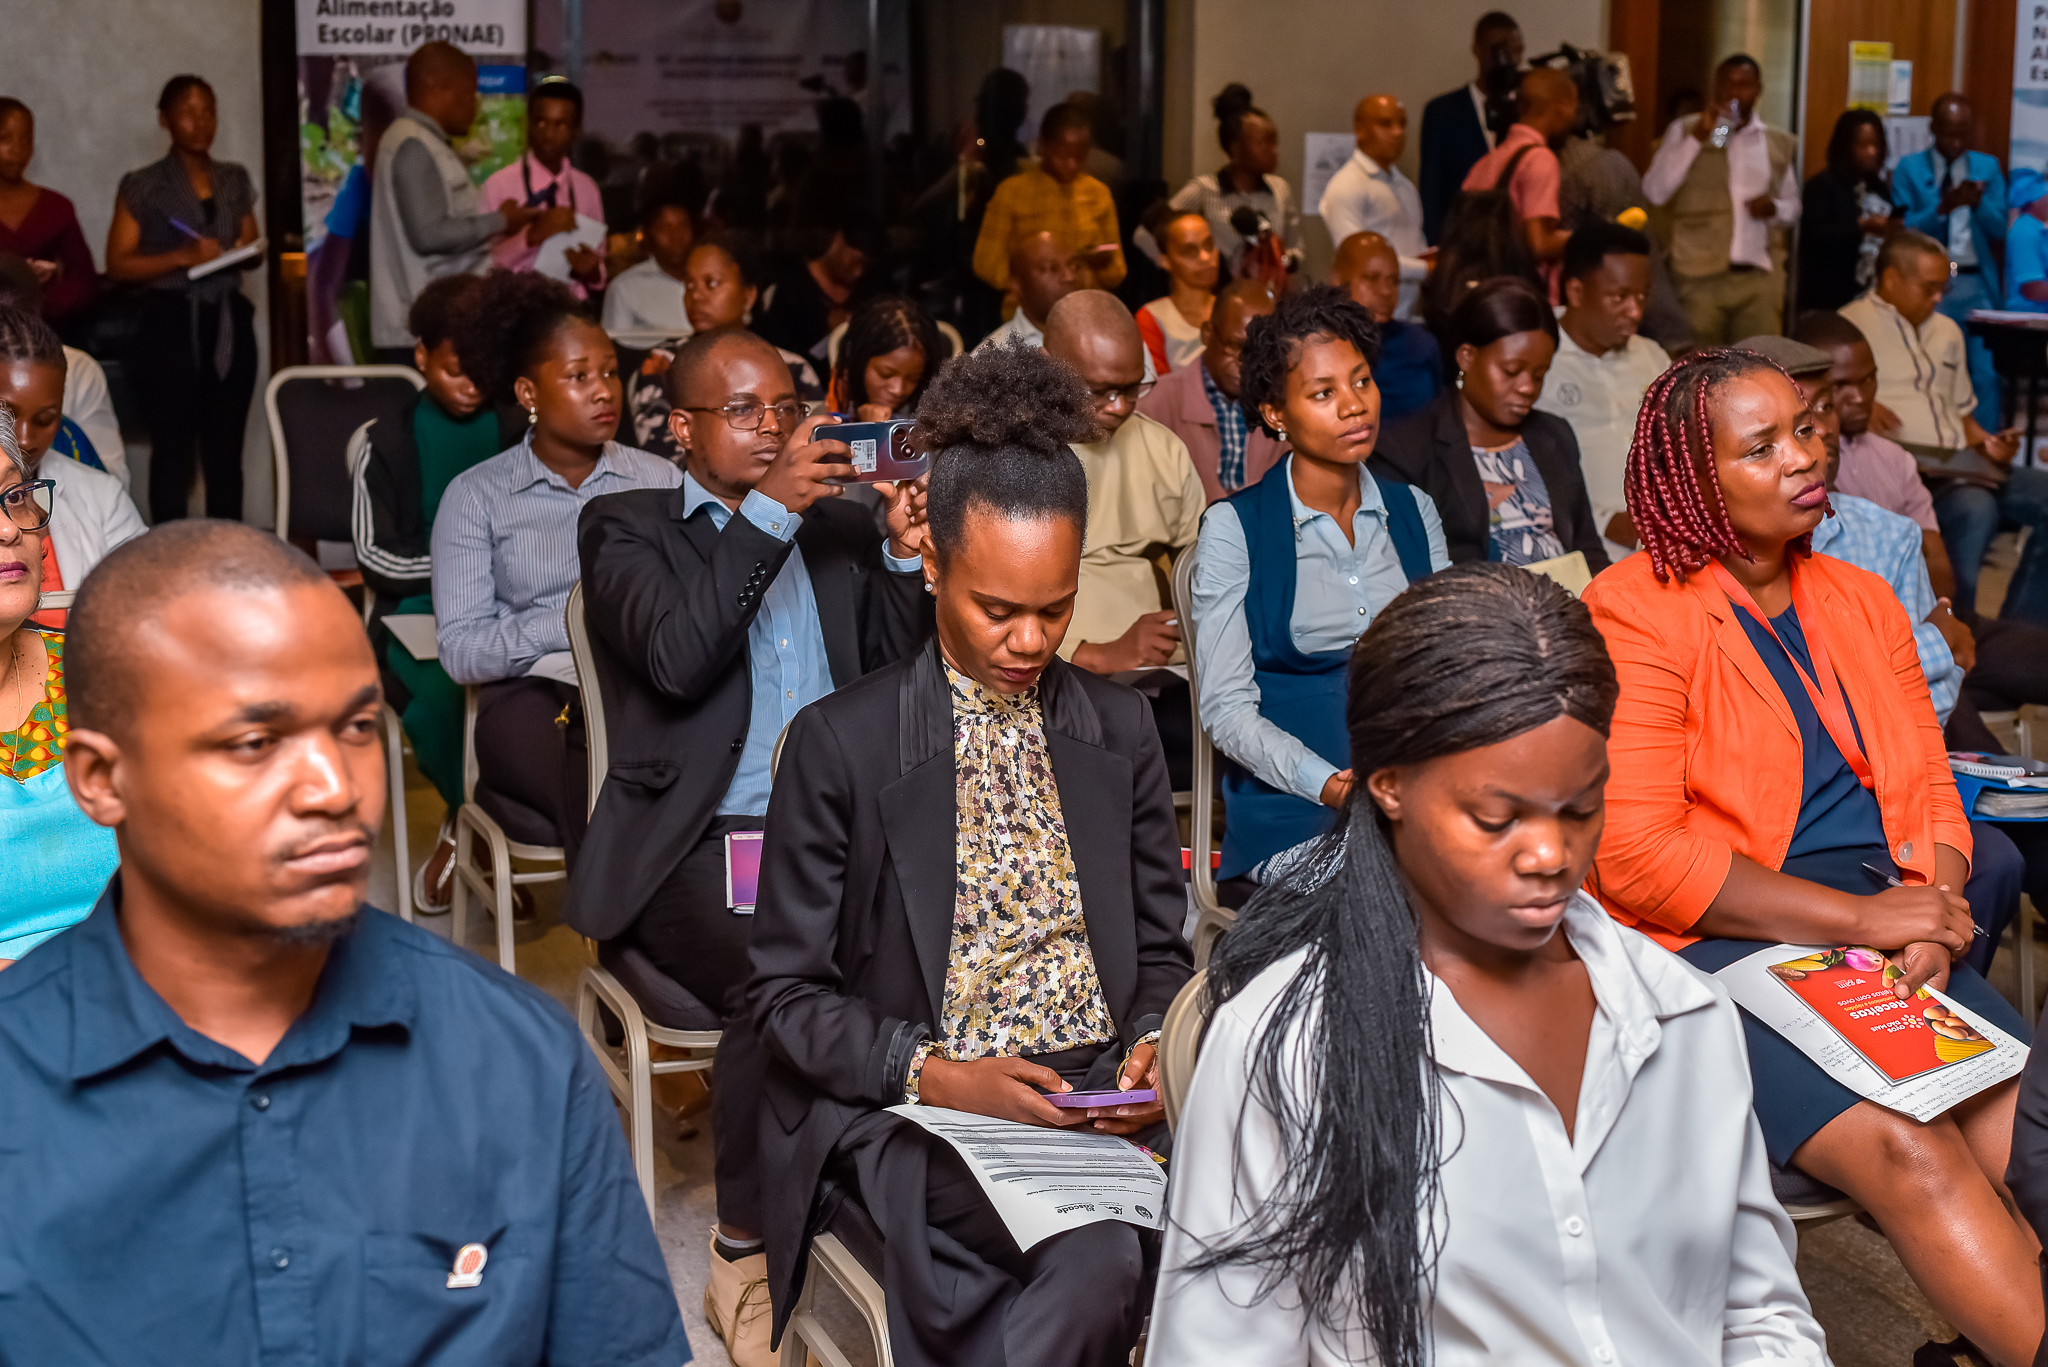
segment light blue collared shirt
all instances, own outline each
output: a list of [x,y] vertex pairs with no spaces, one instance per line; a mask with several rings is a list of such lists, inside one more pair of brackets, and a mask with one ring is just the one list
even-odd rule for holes
[[1942,634],[1927,618],[1937,604],[1923,555],[1921,529],[1910,519],[1891,512],[1867,500],[1832,490],[1829,497],[1836,515],[1823,520],[1812,535],[1812,549],[1880,576],[1892,587],[1912,623],[1916,649],[1938,719],[1945,723],[1957,702],[1963,674]]
[[530,428],[519,444],[458,475],[446,489],[432,532],[432,582],[440,664],[455,683],[480,684],[525,675],[543,655],[569,650],[564,614],[567,598],[580,577],[576,527],[583,506],[599,495],[633,489],[677,487],[683,477],[675,465],[647,452],[608,441],[593,471],[575,489],[532,454]]
[[[1197,678],[1202,722],[1217,748],[1272,786],[1314,802],[1336,769],[1296,737],[1261,716],[1246,605],[1250,576],[1248,544],[1235,506],[1223,500],[1207,509],[1195,551],[1193,582]],[[1388,515],[1376,481],[1360,466],[1361,498],[1348,542],[1333,517],[1305,506],[1294,489],[1291,456],[1265,478],[1287,478],[1295,531],[1296,589],[1290,631],[1294,646],[1306,654],[1350,648],[1375,616],[1409,584],[1388,530]],[[1432,572],[1449,567],[1447,548],[1439,512],[1425,492],[1414,489],[1415,503],[1426,534]]]

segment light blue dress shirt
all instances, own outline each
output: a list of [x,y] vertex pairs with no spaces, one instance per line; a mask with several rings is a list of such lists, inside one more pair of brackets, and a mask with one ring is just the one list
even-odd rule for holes
[[1926,620],[1937,602],[1925,564],[1921,530],[1915,522],[1864,499],[1834,491],[1829,494],[1836,516],[1824,519],[1811,538],[1814,553],[1828,555],[1880,576],[1891,586],[1912,623],[1916,649],[1938,719],[1945,723],[1957,702],[1963,673],[1939,630]]
[[582,507],[598,495],[640,488],[675,488],[683,478],[676,465],[647,452],[608,441],[594,470],[575,489],[532,454],[530,429],[518,445],[456,476],[445,492],[432,530],[432,583],[440,663],[455,683],[478,684],[524,676],[543,655],[569,650],[563,608],[580,576],[576,529]]
[[[1271,786],[1315,802],[1335,768],[1296,737],[1261,716],[1245,602],[1250,580],[1249,551],[1238,511],[1227,499],[1208,508],[1194,552],[1197,557],[1192,579],[1199,706],[1203,726],[1217,748]],[[1409,585],[1387,527],[1388,514],[1375,480],[1360,466],[1361,500],[1352,525],[1355,543],[1348,541],[1332,517],[1304,505],[1293,487],[1291,455],[1265,477],[1287,479],[1296,537],[1296,590],[1290,632],[1295,647],[1307,654],[1350,648],[1380,610]],[[1449,558],[1440,516],[1431,499],[1418,488],[1412,492],[1426,533],[1432,571],[1448,568]]]

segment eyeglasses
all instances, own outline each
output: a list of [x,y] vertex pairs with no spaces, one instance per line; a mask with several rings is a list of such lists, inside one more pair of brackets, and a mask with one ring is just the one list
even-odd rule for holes
[[767,415],[771,412],[776,416],[778,430],[787,433],[792,431],[805,415],[805,405],[792,401],[770,406],[754,401],[739,400],[714,408],[685,406],[684,411],[721,414],[732,429],[741,432],[753,432],[761,428]]
[[15,484],[0,492],[0,506],[4,506],[7,516],[20,530],[32,532],[44,529],[48,524],[52,515],[54,481],[46,479]]
[[1133,384],[1121,386],[1090,386],[1090,392],[1098,404],[1113,402],[1120,399],[1128,404],[1134,404],[1148,395],[1156,385],[1156,380],[1144,380]]

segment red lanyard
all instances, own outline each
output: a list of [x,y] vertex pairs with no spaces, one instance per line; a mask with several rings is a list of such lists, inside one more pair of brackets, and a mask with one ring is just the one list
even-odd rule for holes
[[1831,665],[1822,615],[1815,608],[1795,564],[1788,562],[1793,604],[1807,642],[1819,686],[1798,663],[1747,590],[1716,560],[1708,564],[1732,604],[1754,618],[1786,652],[1824,728],[1864,788],[1874,790],[1874,775],[1854,728],[1837,674]]

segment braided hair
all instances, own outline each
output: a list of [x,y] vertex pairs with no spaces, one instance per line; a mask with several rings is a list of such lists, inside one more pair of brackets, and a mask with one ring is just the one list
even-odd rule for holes
[[[1771,360],[1754,352],[1723,348],[1698,351],[1671,366],[1650,386],[1641,405],[1625,471],[1625,499],[1632,522],[1659,581],[1683,580],[1717,557],[1731,555],[1749,558],[1729,517],[1713,462],[1710,403],[1715,392],[1732,380],[1757,372],[1786,373]],[[1810,535],[1794,543],[1798,554],[1810,553]]]
[[1615,671],[1588,610],[1555,582],[1500,563],[1456,564],[1408,588],[1379,613],[1352,651],[1345,717],[1356,782],[1342,823],[1255,895],[1209,962],[1206,988],[1211,1008],[1232,1000],[1270,968],[1307,950],[1250,1043],[1248,1098],[1275,1118],[1283,1156],[1273,1192],[1239,1227],[1189,1265],[1197,1273],[1239,1264],[1260,1270],[1259,1300],[1291,1281],[1307,1315],[1343,1340],[1361,1331],[1369,1342],[1351,1356],[1395,1367],[1419,1367],[1428,1360],[1427,1308],[1442,1237],[1442,1101],[1432,1060],[1429,986],[1419,950],[1417,921],[1384,815],[1365,782],[1370,774],[1499,744],[1567,715],[1606,736],[1619,692]]
[[26,308],[0,305],[0,361],[52,366],[61,372],[69,370],[60,336],[40,315]]
[[849,413],[868,402],[866,372],[869,361],[907,346],[917,347],[924,357],[924,370],[918,384],[902,407],[912,413],[949,352],[933,319],[917,302],[903,296],[887,295],[868,300],[854,311],[840,344],[833,375],[832,392],[838,406]]

